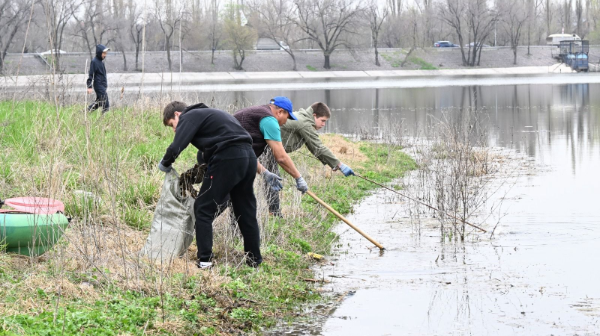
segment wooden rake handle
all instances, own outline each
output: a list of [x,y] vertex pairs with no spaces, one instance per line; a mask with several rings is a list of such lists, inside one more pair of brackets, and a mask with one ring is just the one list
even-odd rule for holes
[[386,249],[380,244],[353,224],[338,212],[318,197],[311,191],[309,189],[306,193],[314,199],[337,217],[343,221],[360,234],[372,243],[377,246],[381,250]]

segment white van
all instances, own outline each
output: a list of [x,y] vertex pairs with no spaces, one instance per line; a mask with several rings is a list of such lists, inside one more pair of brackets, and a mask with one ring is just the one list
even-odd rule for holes
[[547,37],[546,41],[548,46],[559,46],[561,41],[568,40],[581,40],[581,39],[578,35],[574,34],[552,34]]

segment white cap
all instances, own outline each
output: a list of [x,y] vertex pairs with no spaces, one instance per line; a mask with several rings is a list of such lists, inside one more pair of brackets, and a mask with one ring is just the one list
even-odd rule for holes
[[106,52],[110,50],[110,48],[106,48],[102,51],[105,52]]

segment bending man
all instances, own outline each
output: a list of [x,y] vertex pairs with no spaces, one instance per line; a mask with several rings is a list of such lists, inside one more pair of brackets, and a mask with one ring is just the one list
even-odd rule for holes
[[[289,119],[295,120],[297,119],[292,110],[292,102],[286,97],[279,96],[272,99],[269,105],[254,106],[242,109],[235,113],[234,116],[251,136],[253,142],[252,147],[257,158],[260,157],[268,146],[278,164],[296,180],[296,188],[303,193],[308,190],[308,186],[284,148],[282,142],[280,126],[284,125]],[[257,174],[262,174],[266,182],[275,191],[279,191],[282,187],[280,177],[266,169],[258,162]]]
[[[327,121],[331,118],[331,112],[328,106],[320,102],[316,102],[306,109],[301,109],[293,114],[297,117],[297,120],[291,120],[281,127],[281,133],[283,141],[283,145],[287,153],[293,152],[305,145],[312,154],[324,165],[328,165],[334,170],[340,170],[347,177],[354,174],[353,170],[348,166],[340,161],[321,141],[317,132],[319,130],[325,126]],[[280,210],[279,193],[269,188],[266,188],[269,202],[269,211],[274,214],[279,214]],[[263,161],[268,170],[277,174],[278,172],[275,158],[268,151]]]
[[208,165],[199,194],[194,203],[194,210],[196,223],[196,240],[198,248],[198,267],[207,268],[212,266],[213,229],[212,224],[219,207],[230,197],[234,213],[244,240],[244,250],[247,254],[247,264],[256,268],[261,262],[259,227],[256,216],[256,200],[253,190],[253,185],[257,169],[257,160],[253,150],[251,137],[235,118],[226,112],[199,104],[187,107],[185,103],[174,101],[164,107],[163,118],[164,125],[174,128],[175,136],[158,167],[162,172],[169,172],[173,163],[180,154],[190,143],[198,149],[199,164],[205,161]]

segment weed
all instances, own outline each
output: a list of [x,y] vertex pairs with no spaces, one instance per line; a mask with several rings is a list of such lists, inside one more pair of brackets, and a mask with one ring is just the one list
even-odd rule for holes
[[382,58],[388,62],[392,67],[397,68],[401,66],[403,60],[402,55],[402,53],[398,51],[391,53],[381,53]]
[[430,63],[416,56],[411,56],[409,59],[410,62],[418,66],[419,66],[419,70],[438,70],[438,68],[434,66]]
[[318,69],[310,65],[306,65],[306,68],[311,71],[317,71]]
[[[337,236],[331,231],[338,220],[308,196],[303,196],[293,187],[295,183],[287,176],[281,196],[284,219],[269,217],[266,202],[260,187],[256,188],[264,260],[259,272],[244,265],[243,243],[237,228],[225,213],[214,222],[214,248],[217,264],[213,272],[200,272],[194,265],[195,245],[191,246],[187,254],[169,264],[154,263],[139,257],[138,253],[143,245],[164,177],[155,167],[174,134],[163,126],[158,109],[138,106],[114,109],[105,115],[80,113],[82,105],[58,107],[44,102],[17,102],[13,108],[11,102],[0,102],[0,162],[0,186],[4,197],[32,195],[64,200],[66,213],[74,218],[61,241],[41,258],[27,259],[0,253],[0,334],[17,335],[113,335],[132,334],[182,335],[200,332],[205,335],[243,333],[272,325],[276,317],[291,317],[300,304],[321,298],[312,285],[302,280],[312,277],[311,260],[303,255],[310,251],[327,255]],[[322,138],[330,148],[346,148],[340,158],[365,176],[382,183],[401,176],[406,171],[415,167],[414,163],[395,146],[371,143],[354,143],[339,136],[327,135]],[[293,154],[294,160],[316,194],[343,214],[353,211],[351,206],[375,186],[356,178],[347,178],[322,166],[304,150]],[[196,151],[188,149],[178,158],[174,168],[181,172],[192,166],[196,158]]]

